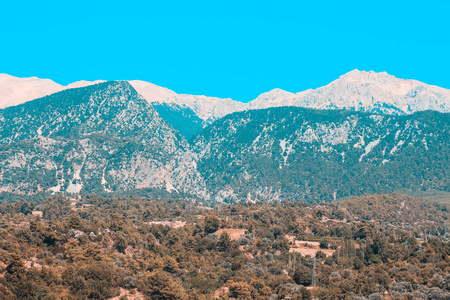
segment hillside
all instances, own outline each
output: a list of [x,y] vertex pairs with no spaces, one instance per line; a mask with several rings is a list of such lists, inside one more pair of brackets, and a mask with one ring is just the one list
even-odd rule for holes
[[[217,204],[213,208],[171,199],[160,201],[142,197],[104,198],[92,195],[76,199],[58,196],[39,203],[18,202],[0,205],[0,298],[5,300],[22,299],[159,299],[185,300],[192,299],[360,299],[446,299],[450,298],[449,235],[443,235],[448,214],[433,206],[416,206],[411,204],[421,200],[398,195],[376,195],[348,200],[361,210],[350,211],[336,204],[274,203],[253,203]],[[386,211],[399,209],[397,203],[404,203],[417,217],[434,215],[432,225],[428,220],[410,221],[406,214],[399,224],[384,224],[387,220],[386,216],[372,215],[370,222],[363,219],[367,202],[385,204]],[[430,234],[425,237],[421,236],[424,229]],[[395,221],[402,217],[390,215]],[[316,282],[312,281],[315,268]]]
[[149,104],[126,82],[107,82],[82,88],[70,89],[20,105],[0,110],[0,164],[1,168],[0,181],[0,191],[27,193],[34,193],[40,191],[78,193],[82,191],[99,192],[119,191],[143,188],[158,188],[207,197],[204,182],[195,167],[195,156],[190,150],[189,145],[180,133],[167,124]]
[[179,105],[172,103],[171,104],[154,102],[153,101],[152,105],[161,117],[167,122],[175,129],[179,131],[186,139],[190,139],[194,136],[206,126],[205,121],[198,117],[196,113],[192,109],[188,107],[183,107]]
[[315,110],[292,107],[282,107],[263,110],[254,110],[231,114],[217,121],[199,133],[193,141],[195,151],[199,154],[199,169],[217,200],[233,201],[238,199],[257,200],[272,200],[287,199],[311,202],[324,200],[329,201],[336,199],[363,194],[392,192],[403,189],[412,191],[431,190],[449,191],[450,137],[450,115],[428,111],[405,116],[393,116],[369,114],[349,111],[337,111]]
[[443,229],[441,224],[449,222],[450,213],[450,197],[446,203],[439,203],[420,198],[413,197],[400,194],[384,194],[380,195],[367,195],[349,199],[339,202],[339,207],[344,210],[352,217],[362,221],[377,222],[383,226],[396,226],[412,228],[424,234],[432,233],[437,234],[439,228]]

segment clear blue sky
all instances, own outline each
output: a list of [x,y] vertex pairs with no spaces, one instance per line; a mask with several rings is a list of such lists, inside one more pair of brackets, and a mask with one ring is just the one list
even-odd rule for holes
[[42,1],[2,1],[0,8],[0,72],[22,77],[35,76],[52,79],[64,85],[77,80],[114,79],[140,79],[167,87],[179,93],[202,94],[210,96],[228,97],[245,102],[270,89],[279,88],[295,92],[324,85],[352,69],[384,71],[401,78],[415,79],[450,89],[450,1],[383,1],[242,1],[227,0],[219,1]]

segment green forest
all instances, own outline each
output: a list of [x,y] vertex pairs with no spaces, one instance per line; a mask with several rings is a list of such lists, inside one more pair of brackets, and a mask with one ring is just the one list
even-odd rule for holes
[[128,196],[109,198],[92,195],[71,198],[60,195],[31,202],[21,200],[0,204],[0,299],[130,299],[419,299],[450,299],[450,247],[448,230],[449,202],[436,203],[399,194],[364,196],[333,203],[267,202],[220,204],[208,207],[181,199],[154,199],[142,196]]

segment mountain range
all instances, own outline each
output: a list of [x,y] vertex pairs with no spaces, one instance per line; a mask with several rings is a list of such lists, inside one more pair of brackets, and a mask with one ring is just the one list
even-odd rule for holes
[[450,90],[425,84],[418,81],[399,79],[385,72],[379,73],[353,70],[327,85],[313,90],[308,90],[294,94],[282,90],[276,89],[262,95],[248,104],[251,109],[257,109],[284,106],[294,106],[317,109],[344,109],[377,113],[401,115],[427,110],[434,110],[442,112],[450,112]]
[[219,98],[178,94],[168,89],[142,81],[82,81],[63,86],[47,79],[13,77],[5,74],[0,75],[0,191],[12,193],[33,194],[41,192],[102,193],[139,190],[149,188],[215,201],[272,200],[331,201],[353,195],[401,191],[449,191],[450,166],[450,91],[411,80],[398,79],[385,73],[364,72],[355,70],[344,75],[327,86],[294,94],[278,89],[263,94],[249,103]]
[[[369,112],[400,115],[413,113],[417,111],[432,110],[443,112],[450,112],[450,90],[430,85],[414,80],[399,79],[384,72],[379,73],[354,70],[343,75],[329,84],[319,88],[293,93],[279,89],[275,89],[262,94],[246,104],[229,98],[225,99],[213,97],[182,94],[178,94],[171,90],[151,83],[139,80],[130,80],[129,83],[150,103],[168,106],[175,110],[180,109],[188,109],[207,125],[219,118],[231,113],[251,109],[258,109],[285,106],[293,106],[317,109],[344,109]],[[32,78],[20,78],[0,73],[0,108],[16,105],[67,89],[86,86],[102,82],[104,80],[88,81],[80,81],[64,86],[47,79]]]

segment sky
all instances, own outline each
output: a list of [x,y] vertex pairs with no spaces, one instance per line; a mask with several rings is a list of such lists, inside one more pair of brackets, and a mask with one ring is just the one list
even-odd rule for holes
[[36,1],[2,1],[0,8],[0,72],[15,76],[49,78],[63,85],[80,80],[128,80],[139,79],[172,89],[177,93],[196,94],[226,98],[247,102],[274,88],[296,92],[325,85],[352,69],[383,71],[400,78],[413,79],[450,89],[450,1],[429,0],[425,1],[344,1],[233,1],[172,1],[168,0],[152,1],[114,1],[47,1]]

